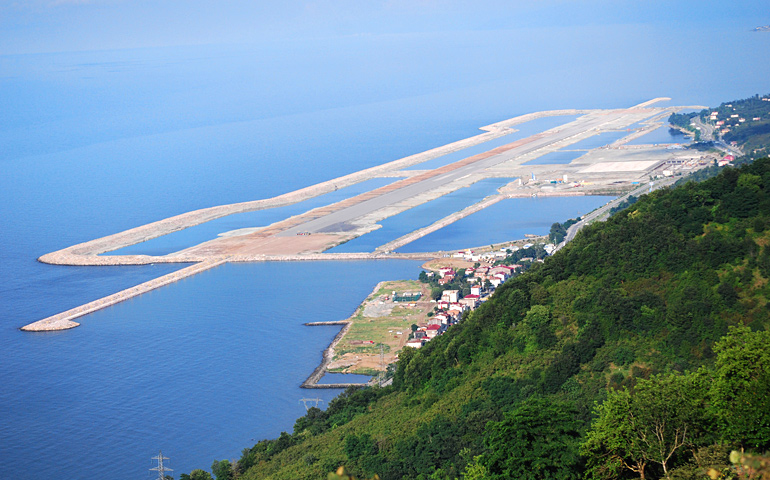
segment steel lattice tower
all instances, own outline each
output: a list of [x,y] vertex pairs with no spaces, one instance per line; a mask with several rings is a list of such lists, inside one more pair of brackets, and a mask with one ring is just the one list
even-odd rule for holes
[[165,480],[165,471],[174,471],[171,469],[163,466],[163,460],[169,460],[169,458],[162,455],[162,451],[160,451],[158,456],[152,457],[150,458],[158,461],[158,465],[155,467],[148,470],[154,471],[158,471],[158,480]]

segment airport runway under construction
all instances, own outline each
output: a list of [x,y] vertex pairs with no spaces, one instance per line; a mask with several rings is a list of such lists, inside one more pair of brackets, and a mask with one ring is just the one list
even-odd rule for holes
[[[40,256],[40,262],[62,265],[138,265],[154,263],[190,263],[194,265],[93,302],[22,327],[26,331],[46,331],[67,329],[79,325],[74,319],[227,262],[326,260],[388,258],[434,258],[438,253],[398,254],[394,249],[506,198],[529,196],[560,196],[621,194],[638,188],[653,178],[673,175],[672,171],[701,168],[710,161],[704,154],[669,145],[625,145],[664,124],[671,112],[702,107],[653,107],[656,103],[670,99],[658,98],[630,108],[607,110],[557,110],[524,115],[483,127],[485,133],[424,152],[272,198],[197,210]],[[401,179],[390,184],[333,204],[317,208],[266,226],[223,232],[218,238],[164,256],[104,254],[109,252],[228,215],[294,204],[366,180],[385,177]],[[517,178],[490,196],[458,212],[447,212],[447,216],[430,226],[408,234],[370,252],[329,254],[326,250],[376,229],[382,220],[484,179],[493,178]],[[405,169],[515,132],[515,126],[543,116],[581,115],[573,121],[434,169]],[[524,164],[546,154],[569,149],[571,145],[605,132],[626,132],[624,136],[610,144],[590,150],[565,164]]]

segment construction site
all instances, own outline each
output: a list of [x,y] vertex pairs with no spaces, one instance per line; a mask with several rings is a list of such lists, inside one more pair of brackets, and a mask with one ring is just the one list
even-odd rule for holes
[[[41,262],[62,265],[141,265],[155,263],[193,263],[193,266],[23,327],[27,331],[60,330],[77,326],[73,319],[226,262],[246,262],[394,258],[432,259],[438,252],[396,253],[395,249],[507,198],[539,196],[621,195],[633,191],[637,193],[670,183],[678,176],[712,164],[717,155],[684,148],[681,144],[639,144],[639,138],[667,124],[668,116],[677,111],[703,108],[698,106],[654,106],[669,99],[659,98],[628,108],[607,110],[560,110],[532,113],[482,127],[482,134],[272,198],[201,209],[66,248],[40,257]],[[110,252],[233,214],[291,205],[375,178],[394,179],[389,184],[325,206],[315,208],[268,225],[222,232],[214,239],[165,255],[111,255]],[[348,253],[323,253],[331,248],[378,229],[378,222],[488,178],[513,179],[494,193],[458,211],[446,212],[446,216],[433,224],[392,240],[371,251]],[[517,131],[516,126],[548,116],[575,116],[573,120],[558,126],[434,168],[419,169],[421,163],[438,160],[443,156],[505,137]],[[596,142],[603,134],[613,137],[608,143]],[[585,147],[587,141],[600,146]],[[562,155],[549,161],[549,155]]]

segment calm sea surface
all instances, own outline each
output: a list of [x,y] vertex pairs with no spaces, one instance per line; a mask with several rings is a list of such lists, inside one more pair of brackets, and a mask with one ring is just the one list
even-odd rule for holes
[[[380,280],[417,277],[419,263],[402,261],[226,265],[83,318],[77,329],[49,334],[22,333],[19,326],[170,272],[181,266],[109,267],[56,267],[35,262],[41,254],[198,208],[270,197],[478,134],[478,127],[533,111],[549,109],[627,107],[658,96],[671,96],[673,104],[706,105],[766,92],[768,36],[719,25],[720,35],[703,35],[701,29],[673,29],[652,24],[330,38],[308,43],[164,48],[95,52],[0,56],[0,422],[0,478],[85,480],[96,472],[117,479],[149,478],[150,458],[162,449],[176,474],[210,466],[213,459],[238,458],[242,449],[290,428],[304,409],[299,398],[319,395],[327,403],[337,391],[305,392],[297,387],[315,367],[337,327],[303,327],[304,322],[347,318]],[[467,233],[489,222],[507,225],[521,212],[520,202],[504,202],[421,240],[404,250],[465,247],[483,240]],[[525,224],[506,226],[508,234],[540,228],[596,206],[552,199],[532,201]],[[484,182],[457,195],[470,204],[496,186]],[[389,235],[417,219],[412,212]],[[203,236],[220,233],[219,227],[199,230]],[[702,48],[690,48],[696,36]]]

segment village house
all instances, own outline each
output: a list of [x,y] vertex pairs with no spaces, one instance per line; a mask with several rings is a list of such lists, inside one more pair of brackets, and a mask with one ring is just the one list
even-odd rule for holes
[[421,339],[414,338],[407,341],[406,346],[418,349],[422,347],[424,343],[422,339]]
[[513,269],[508,266],[501,265],[491,268],[488,272],[488,276],[494,276],[499,274],[503,274],[505,276],[504,280],[508,278],[512,272]]
[[432,339],[441,333],[445,331],[446,327],[441,325],[432,324],[427,327],[426,334],[427,334],[427,338]]
[[486,275],[489,271],[489,267],[483,266],[479,266],[481,267],[476,268],[474,272],[474,276],[478,277],[482,277]]
[[440,277],[452,276],[453,278],[456,274],[456,273],[454,269],[450,267],[444,267],[439,270],[439,273]]
[[447,290],[443,291],[441,300],[450,303],[450,304],[458,301],[459,297],[459,290]]
[[467,295],[461,299],[459,303],[463,305],[468,307],[469,309],[474,310],[478,305],[480,301],[480,296],[471,294],[472,295]]
[[432,317],[428,318],[427,324],[429,325],[427,326],[434,325],[442,325],[443,323],[441,319],[434,316]]
[[731,163],[735,158],[733,155],[727,155],[718,161],[718,166],[722,167],[720,166],[730,165]]
[[461,314],[468,308],[458,302],[457,302],[455,303],[450,304],[449,308],[449,312],[453,312],[454,311],[459,313],[457,314]]

